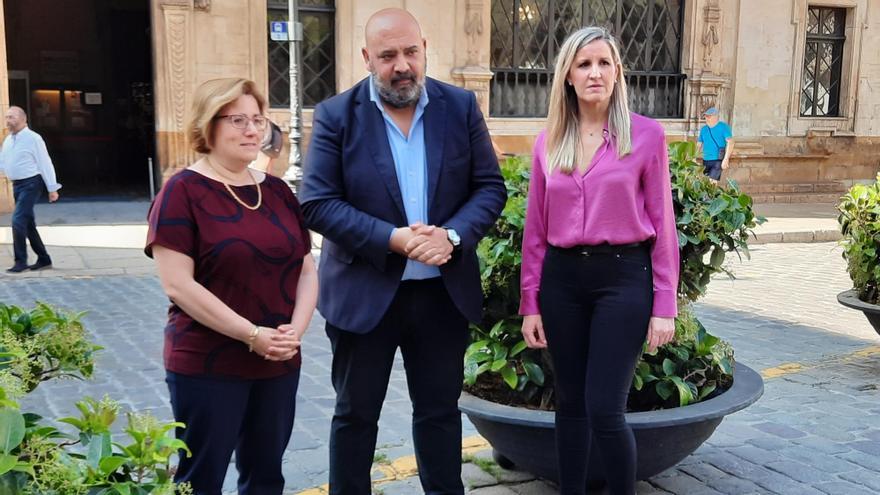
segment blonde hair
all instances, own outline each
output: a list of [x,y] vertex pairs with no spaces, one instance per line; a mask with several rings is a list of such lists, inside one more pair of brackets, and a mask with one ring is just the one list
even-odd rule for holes
[[261,115],[267,107],[266,98],[258,91],[255,82],[242,78],[219,78],[204,82],[195,90],[190,114],[186,129],[186,133],[192,149],[199,153],[207,154],[211,151],[213,144],[213,137],[215,126],[215,118],[223,107],[233,102],[243,95],[251,95],[256,99]]
[[579,111],[578,98],[574,88],[565,82],[578,50],[597,39],[607,43],[612,53],[613,62],[617,68],[617,75],[609,106],[608,131],[615,138],[618,158],[631,153],[631,121],[628,104],[627,91],[619,49],[616,41],[605,28],[591,26],[582,28],[570,35],[561,46],[557,57],[550,96],[546,142],[548,174],[558,167],[563,173],[571,173],[580,159],[581,150],[578,115]]

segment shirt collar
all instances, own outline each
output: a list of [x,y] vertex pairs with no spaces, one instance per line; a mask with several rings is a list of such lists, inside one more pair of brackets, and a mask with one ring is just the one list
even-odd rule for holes
[[[387,114],[377,91],[372,73],[369,77],[369,84],[370,100],[374,102],[379,109],[383,114]],[[416,115],[420,114],[425,108],[429,101],[427,93],[427,87],[423,85],[419,99],[416,105]]]

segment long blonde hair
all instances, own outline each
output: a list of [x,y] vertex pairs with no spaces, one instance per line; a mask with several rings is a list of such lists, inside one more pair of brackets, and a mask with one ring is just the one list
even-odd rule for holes
[[605,28],[594,26],[582,28],[570,35],[561,46],[556,62],[550,97],[546,142],[548,174],[558,167],[562,172],[569,174],[573,171],[580,159],[581,149],[578,117],[579,113],[578,98],[574,88],[566,84],[568,74],[578,51],[588,44],[596,40],[606,41],[612,53],[613,62],[617,68],[617,75],[609,106],[608,131],[615,138],[618,158],[631,153],[631,121],[628,104],[627,91],[620,54],[617,42]]

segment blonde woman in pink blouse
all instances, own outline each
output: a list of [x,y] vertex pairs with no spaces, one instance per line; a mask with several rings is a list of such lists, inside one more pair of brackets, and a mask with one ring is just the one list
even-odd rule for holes
[[626,84],[617,43],[604,28],[586,27],[572,34],[561,47],[556,63],[546,131],[539,135],[535,144],[523,246],[520,314],[524,315],[522,332],[529,347],[549,349],[555,372],[557,446],[561,494],[584,494],[592,437],[604,464],[607,484],[612,495],[635,494],[636,456],[634,437],[623,416],[634,368],[645,341],[652,350],[670,341],[674,334],[679,259],[664,129],[655,121],[628,111]]

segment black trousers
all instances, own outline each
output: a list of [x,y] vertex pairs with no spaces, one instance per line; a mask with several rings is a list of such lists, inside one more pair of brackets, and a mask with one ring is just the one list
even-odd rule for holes
[[175,421],[184,422],[186,428],[177,430],[177,437],[183,440],[192,452],[192,458],[181,454],[175,482],[190,482],[195,495],[220,495],[231,456],[235,452],[236,466],[239,473],[238,492],[242,495],[281,495],[284,485],[281,467],[283,454],[289,442],[294,422],[296,395],[299,379],[299,371],[271,379],[244,380],[203,378],[165,372]]
[[31,247],[37,255],[37,261],[43,263],[51,263],[51,259],[39,234],[36,227],[34,210],[35,204],[40,197],[45,187],[41,175],[36,175],[26,179],[13,181],[13,193],[15,206],[12,218],[12,225],[14,260],[15,266],[27,266],[27,246],[26,241],[30,241]]
[[333,350],[332,380],[337,396],[330,438],[330,493],[334,495],[369,495],[371,491],[370,472],[376,445],[379,417],[386,393],[395,353],[399,346],[404,362],[409,393],[413,408],[412,432],[421,485],[427,495],[464,494],[461,478],[461,415],[457,406],[463,379],[463,358],[468,339],[467,322],[453,304],[440,278],[421,281],[403,281],[388,311],[375,329],[365,334],[355,334],[327,324],[326,328]]
[[634,436],[625,419],[625,408],[635,366],[645,340],[653,302],[652,274],[648,247],[641,246],[614,252],[584,255],[574,250],[549,249],[544,262],[539,300],[544,328],[555,373],[556,415],[556,436],[559,464],[560,492],[565,495],[585,494],[591,439],[596,441],[605,469],[607,485],[613,495],[631,495],[635,493],[636,455]]

